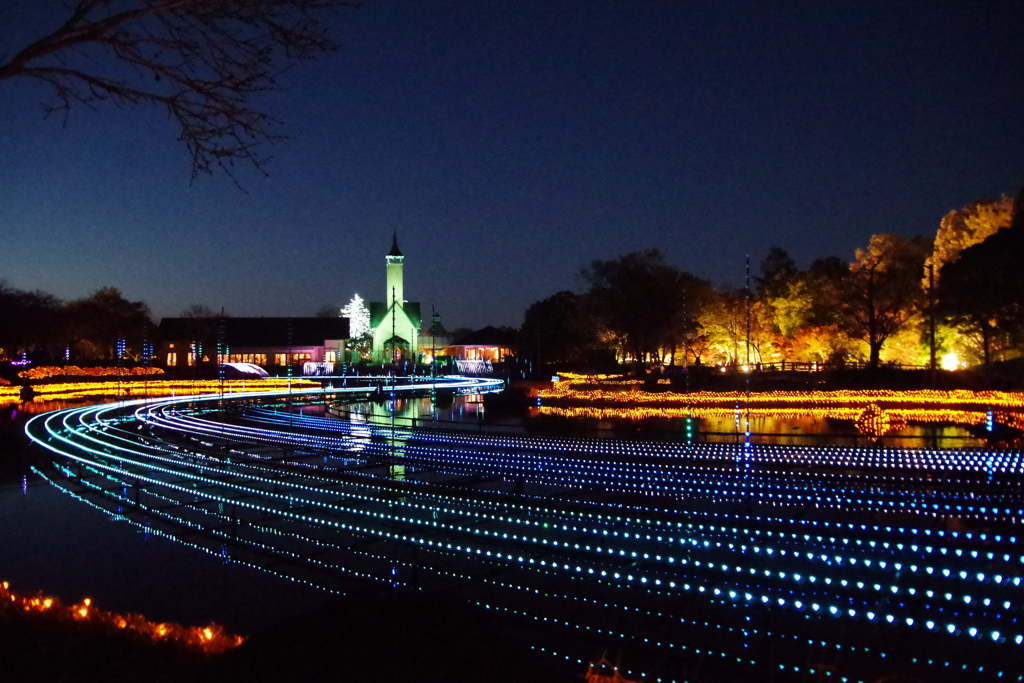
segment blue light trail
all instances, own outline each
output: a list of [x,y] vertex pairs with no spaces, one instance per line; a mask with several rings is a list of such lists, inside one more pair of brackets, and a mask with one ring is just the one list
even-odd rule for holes
[[[624,675],[654,681],[691,681],[697,668],[746,680],[772,669],[776,680],[871,681],[890,671],[910,671],[925,679],[1022,681],[1024,555],[1018,542],[1024,513],[1021,452],[1001,451],[682,443],[466,432],[429,421],[401,427],[346,411],[354,401],[391,400],[429,390],[485,392],[496,387],[477,379],[439,383],[396,381],[383,398],[373,386],[143,400],[43,414],[27,423],[28,436],[56,456],[44,476],[70,494],[130,523],[223,558],[339,593],[363,584],[444,591],[497,612],[533,633],[538,648],[582,665],[610,647],[623,649]],[[302,406],[329,405],[335,418],[302,414]]]

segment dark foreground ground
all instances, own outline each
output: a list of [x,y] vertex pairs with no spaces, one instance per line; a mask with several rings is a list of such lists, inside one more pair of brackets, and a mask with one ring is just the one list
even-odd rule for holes
[[22,614],[0,607],[0,679],[6,683],[122,681],[213,683],[289,681],[429,682],[521,682],[552,683],[582,680],[583,670],[558,665],[551,656],[536,652],[487,613],[433,596],[384,593],[339,599],[320,610],[251,636],[243,645],[222,655],[204,655],[173,644],[156,644],[133,635],[84,624]]

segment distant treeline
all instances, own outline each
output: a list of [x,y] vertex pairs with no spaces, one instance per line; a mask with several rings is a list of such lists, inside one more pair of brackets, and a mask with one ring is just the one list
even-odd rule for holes
[[854,362],[875,367],[881,363],[930,364],[933,338],[938,358],[976,365],[1020,356],[1024,347],[1024,269],[1024,190],[1013,200],[979,201],[944,216],[934,239],[877,234],[847,262],[837,257],[820,258],[801,270],[782,247],[773,247],[757,269],[751,288],[723,290],[668,263],[657,248],[636,252],[605,261],[595,261],[582,269],[588,289],[581,293],[562,291],[529,306],[521,329],[520,354],[540,365],[583,366],[610,355],[648,367],[651,363],[721,365],[804,363],[837,366]]
[[90,297],[65,303],[45,292],[17,290],[0,281],[0,358],[15,360],[27,353],[37,363],[58,362],[68,358],[78,362],[98,362],[114,360],[118,357],[118,340],[123,340],[122,358],[139,359],[144,341],[152,338],[154,328],[148,307],[143,301],[127,301],[118,289],[107,287],[98,290]]

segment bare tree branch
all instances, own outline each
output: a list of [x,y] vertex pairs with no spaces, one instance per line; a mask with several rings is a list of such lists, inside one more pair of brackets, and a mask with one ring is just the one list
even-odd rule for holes
[[344,0],[76,0],[66,21],[52,32],[32,42],[0,66],[0,80],[17,77],[32,78],[49,86],[56,101],[47,107],[47,113],[68,112],[75,103],[95,108],[101,101],[123,106],[145,104],[162,106],[179,127],[180,137],[192,157],[192,178],[221,169],[237,183],[232,167],[236,161],[246,161],[265,174],[263,146],[283,138],[275,129],[279,123],[251,103],[256,94],[274,89],[281,73],[296,62],[309,60],[336,48],[320,18],[332,10],[357,8],[360,4]]

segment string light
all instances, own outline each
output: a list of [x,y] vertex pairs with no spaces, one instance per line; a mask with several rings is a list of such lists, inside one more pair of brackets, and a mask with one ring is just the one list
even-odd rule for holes
[[[31,438],[56,454],[54,484],[120,518],[236,561],[336,591],[352,581],[453,590],[468,600],[539,629],[537,648],[551,651],[545,632],[554,631],[559,655],[583,663],[583,642],[629,640],[637,658],[624,669],[627,675],[668,682],[690,663],[707,657],[742,679],[777,666],[784,672],[839,681],[873,680],[889,666],[925,673],[937,667],[979,680],[1022,680],[1016,666],[1024,639],[1019,596],[1024,572],[1017,531],[1024,512],[1019,451],[872,448],[655,442],[458,431],[422,421],[398,428],[374,421],[371,410],[342,419],[286,411],[283,391],[229,397],[235,408],[220,414],[215,396],[126,402],[40,415],[26,425]],[[300,390],[290,394],[294,408],[368,399],[367,386]],[[807,664],[808,649],[826,653],[841,673]],[[395,387],[396,397],[441,385],[410,382]],[[468,381],[448,384],[452,391],[483,391],[489,387]],[[774,643],[769,656],[759,642]]]

